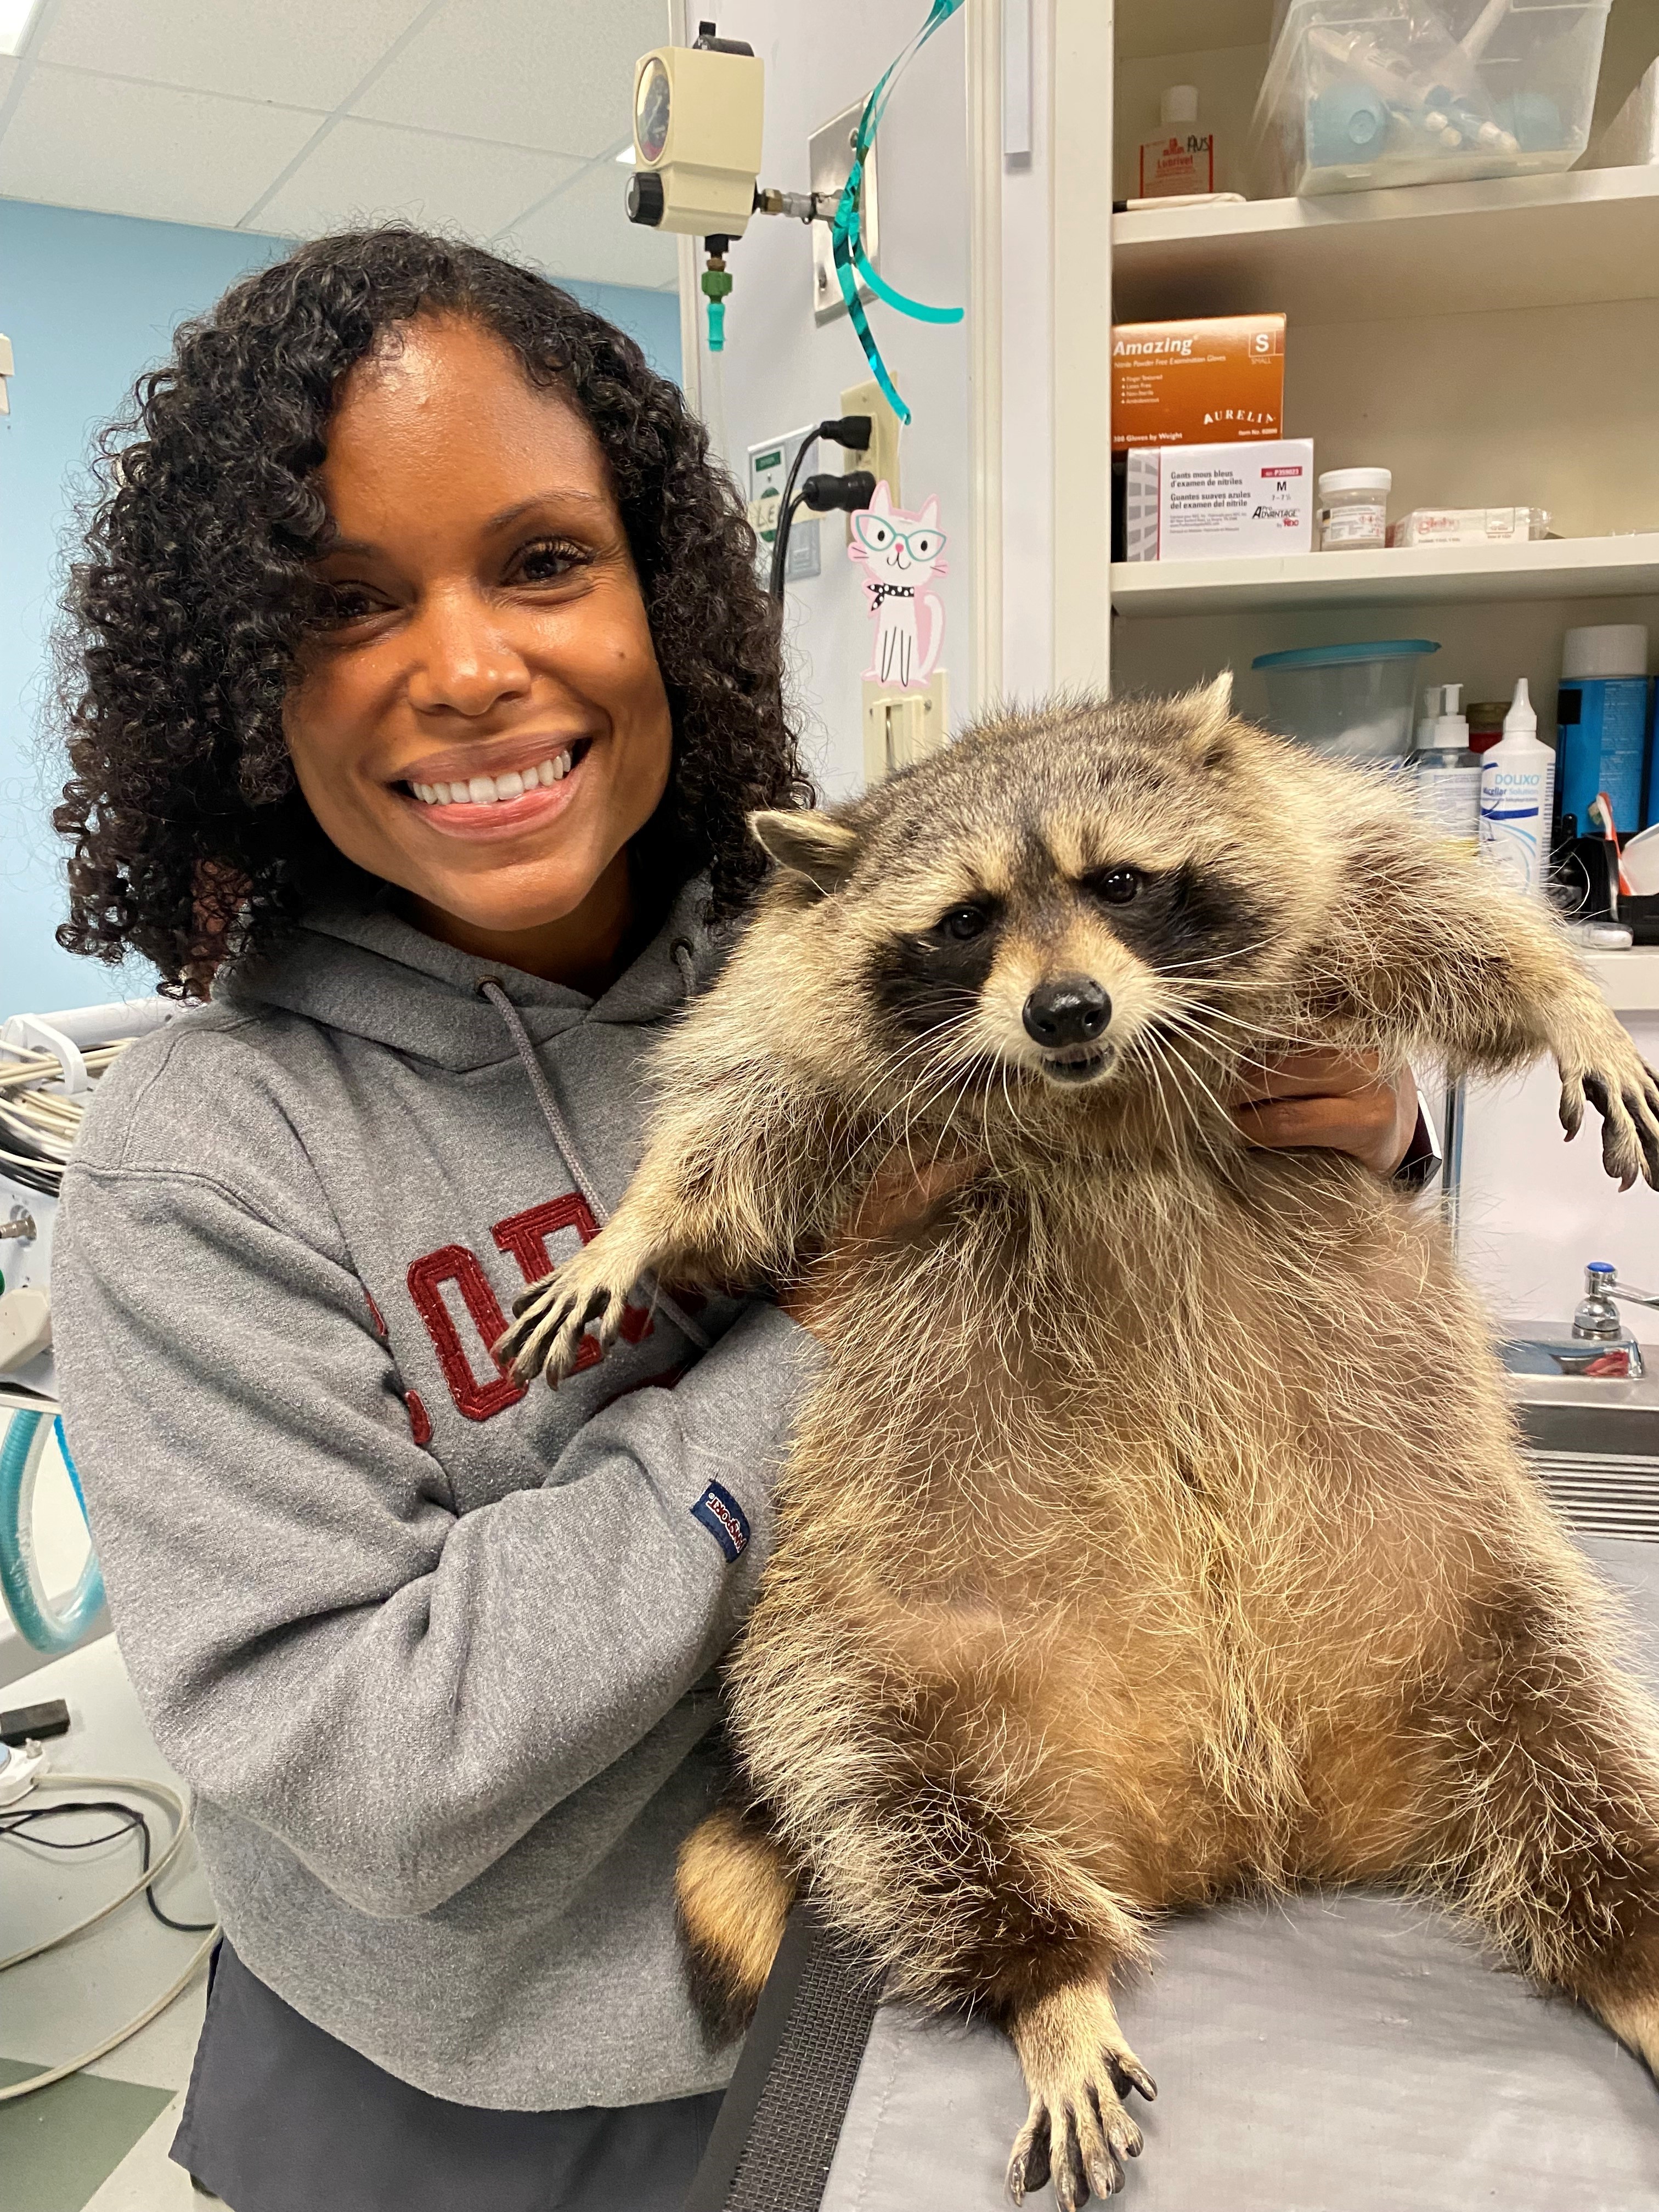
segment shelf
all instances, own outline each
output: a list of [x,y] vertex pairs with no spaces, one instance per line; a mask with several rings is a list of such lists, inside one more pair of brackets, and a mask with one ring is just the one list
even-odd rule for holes
[[1624,951],[1584,954],[1586,965],[1611,1007],[1616,1012],[1659,1012],[1659,947],[1640,946]]
[[1118,216],[1113,218],[1114,319],[1121,321],[1283,310],[1293,325],[1375,320],[1648,297],[1659,292],[1659,166],[1573,171],[1559,174]]
[[1112,603],[1122,617],[1206,616],[1225,612],[1566,598],[1602,598],[1659,592],[1659,532],[1620,538],[1548,540],[1534,543],[1389,550],[1367,554],[1343,553],[1112,564]]

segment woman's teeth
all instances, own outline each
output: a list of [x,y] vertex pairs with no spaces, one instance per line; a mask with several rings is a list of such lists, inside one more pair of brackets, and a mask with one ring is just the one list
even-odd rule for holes
[[572,765],[572,752],[568,748],[524,771],[495,776],[477,775],[465,781],[429,784],[414,781],[410,787],[418,800],[426,805],[491,805],[518,799],[530,790],[555,784],[568,774]]

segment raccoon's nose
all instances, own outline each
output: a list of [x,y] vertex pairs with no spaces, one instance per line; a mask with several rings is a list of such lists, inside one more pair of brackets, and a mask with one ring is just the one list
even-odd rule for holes
[[1023,1024],[1029,1036],[1042,1047],[1052,1049],[1092,1042],[1107,1028],[1111,1018],[1111,1001],[1107,993],[1091,978],[1078,975],[1060,977],[1042,984],[1029,996],[1023,1011]]

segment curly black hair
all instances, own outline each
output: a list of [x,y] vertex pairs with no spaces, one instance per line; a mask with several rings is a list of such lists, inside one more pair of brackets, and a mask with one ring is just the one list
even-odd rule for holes
[[128,409],[99,438],[85,562],[73,571],[60,649],[60,696],[71,774],[53,823],[75,844],[69,864],[70,917],[56,933],[66,949],[114,963],[131,949],[153,961],[173,995],[195,988],[219,961],[263,944],[295,917],[335,858],[296,787],[283,733],[282,712],[318,595],[311,568],[328,520],[317,479],[342,379],[387,330],[423,313],[459,314],[489,329],[514,351],[532,382],[567,393],[592,428],[609,462],[672,714],[673,756],[667,793],[641,837],[683,879],[708,869],[711,921],[740,912],[765,866],[744,825],[750,809],[811,803],[782,695],[779,621],[755,574],[755,540],[731,481],[709,459],[706,432],[629,337],[540,276],[469,245],[391,226],[318,240],[236,284],[206,317],[180,327],[170,363],[139,379]]

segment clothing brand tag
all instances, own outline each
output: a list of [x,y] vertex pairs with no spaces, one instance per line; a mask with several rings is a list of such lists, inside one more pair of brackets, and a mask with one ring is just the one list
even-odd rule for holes
[[711,1481],[701,1498],[690,1507],[692,1516],[715,1537],[729,1564],[735,1562],[747,1547],[750,1535],[750,1523],[737,1500],[718,1482]]

